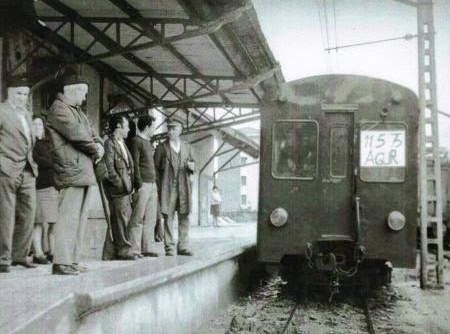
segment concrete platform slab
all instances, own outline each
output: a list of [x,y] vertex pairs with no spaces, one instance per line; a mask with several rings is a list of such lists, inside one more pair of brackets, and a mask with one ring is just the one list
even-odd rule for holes
[[[98,325],[105,319],[104,315],[89,325],[95,317],[90,315],[111,308],[123,308],[120,314],[125,314],[139,304],[138,299],[143,298],[153,308],[144,307],[142,311],[148,316],[158,311],[153,302],[157,297],[160,304],[164,303],[170,307],[171,301],[167,299],[172,292],[168,290],[161,295],[148,293],[158,287],[176,284],[190,275],[204,271],[210,267],[217,266],[218,275],[232,279],[236,273],[235,264],[225,262],[229,260],[235,261],[238,256],[254,246],[256,238],[256,224],[238,224],[231,226],[215,228],[209,227],[197,227],[191,229],[191,244],[196,256],[190,257],[180,256],[170,257],[146,258],[135,261],[109,261],[87,260],[84,264],[89,268],[89,272],[78,276],[59,276],[50,274],[51,265],[40,266],[36,269],[13,268],[11,273],[1,275],[2,294],[0,294],[0,333],[30,333],[32,328],[34,334],[43,333],[63,333],[67,331],[83,333],[104,333],[103,327]],[[178,291],[184,291],[198,282],[204,284],[215,281],[219,286],[224,283],[214,274],[208,273],[197,277],[195,282],[186,281],[182,287],[177,286]],[[126,323],[135,323],[133,318],[126,318]],[[159,323],[160,329],[169,324]],[[202,292],[202,284],[195,288]],[[88,326],[90,331],[86,327],[81,331],[82,326]],[[209,289],[204,286],[204,292]],[[214,296],[214,291],[208,292]],[[124,307],[125,303],[132,303]]]

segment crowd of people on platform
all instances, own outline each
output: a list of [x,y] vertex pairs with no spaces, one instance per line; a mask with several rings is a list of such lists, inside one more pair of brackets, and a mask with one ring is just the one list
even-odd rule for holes
[[[88,270],[80,263],[90,205],[96,184],[107,203],[105,206],[108,224],[102,255],[102,260],[136,260],[142,257],[159,257],[155,241],[164,241],[165,256],[193,255],[189,245],[189,217],[192,207],[192,194],[190,178],[196,169],[189,145],[180,139],[183,123],[174,118],[167,119],[168,139],[160,143],[154,151],[150,140],[154,132],[154,116],[144,115],[137,119],[137,135],[131,139],[129,148],[125,142],[130,130],[128,117],[121,115],[112,115],[108,120],[110,136],[104,141],[94,132],[86,115],[80,108],[88,95],[89,82],[75,73],[66,73],[61,81],[61,89],[48,111],[47,117],[32,116],[27,107],[31,84],[25,78],[11,79],[7,85],[7,98],[0,108],[0,273],[8,273],[11,265],[32,268],[52,262],[52,274],[75,275]],[[178,219],[178,244],[174,240],[174,216],[176,212]]]

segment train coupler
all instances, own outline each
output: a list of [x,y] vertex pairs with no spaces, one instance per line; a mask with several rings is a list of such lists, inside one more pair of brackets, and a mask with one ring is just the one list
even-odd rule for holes
[[339,279],[337,275],[334,275],[330,281],[329,286],[330,290],[330,294],[329,301],[331,303],[334,296],[334,295],[339,293],[340,292],[339,288],[340,286]]

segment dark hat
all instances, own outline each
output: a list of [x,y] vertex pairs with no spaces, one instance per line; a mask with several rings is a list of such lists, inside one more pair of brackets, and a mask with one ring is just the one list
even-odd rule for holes
[[15,76],[17,77],[12,77],[7,80],[7,87],[32,87],[32,83],[31,82],[28,78],[24,77],[19,77]]
[[70,73],[65,73],[62,78],[61,82],[63,86],[66,86],[80,84],[84,84],[89,85],[89,81],[85,77],[78,75],[74,73],[68,72]]
[[180,126],[183,128],[183,124],[184,125],[182,121],[178,119],[174,118],[170,118],[168,119],[167,120],[167,127],[171,127]]

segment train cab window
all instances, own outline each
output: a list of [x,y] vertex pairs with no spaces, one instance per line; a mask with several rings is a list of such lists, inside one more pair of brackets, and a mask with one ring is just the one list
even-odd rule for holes
[[272,173],[275,178],[286,178],[313,179],[317,172],[318,135],[318,125],[316,121],[306,120],[292,120],[286,121],[282,120],[274,124],[273,129]]
[[399,183],[404,181],[407,158],[406,145],[406,125],[402,123],[370,123],[368,122],[361,125],[360,138],[360,177],[362,181],[371,182],[380,182]]
[[345,178],[347,175],[348,165],[349,144],[349,133],[348,128],[344,127],[332,127],[330,135],[330,157],[331,161],[330,166],[330,176],[338,178]]

